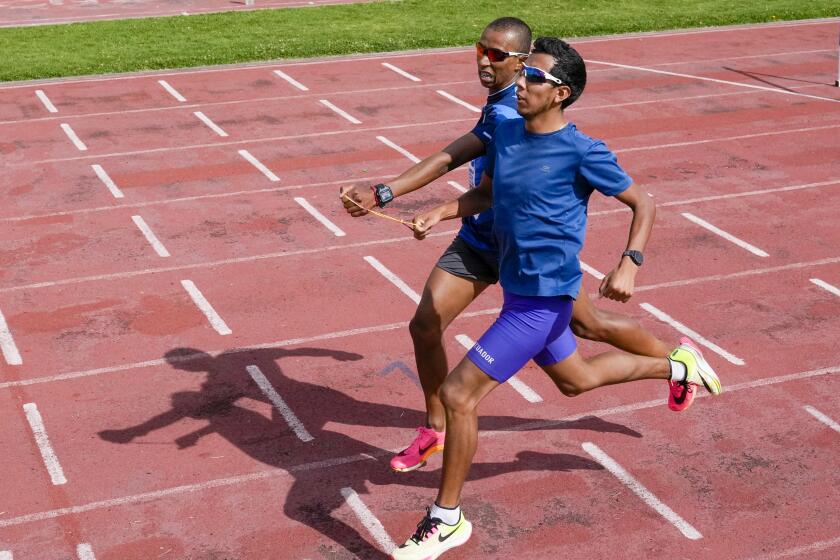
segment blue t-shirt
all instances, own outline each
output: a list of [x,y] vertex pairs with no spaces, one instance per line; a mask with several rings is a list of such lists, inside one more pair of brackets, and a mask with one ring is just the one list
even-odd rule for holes
[[494,230],[500,253],[500,282],[505,291],[524,296],[561,296],[577,297],[581,281],[579,254],[584,242],[589,197],[595,189],[608,196],[620,194],[632,184],[632,180],[618,164],[615,156],[601,141],[590,138],[570,123],[560,130],[550,134],[537,134],[526,132],[523,120],[512,120],[498,125],[493,143],[488,149],[485,173],[493,179]]
[[[487,149],[494,137],[496,128],[500,123],[510,119],[522,119],[516,109],[516,87],[514,82],[506,88],[488,96],[487,102],[482,110],[482,114],[478,122],[471,132],[482,141]],[[479,214],[462,218],[463,224],[459,234],[467,243],[478,249],[495,253],[497,249],[493,235],[493,212],[491,208]],[[478,186],[485,167],[486,155],[477,158],[469,163],[469,185],[471,189]]]

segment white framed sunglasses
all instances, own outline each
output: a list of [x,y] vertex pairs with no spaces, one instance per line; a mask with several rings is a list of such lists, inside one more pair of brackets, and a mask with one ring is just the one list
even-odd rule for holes
[[539,68],[528,66],[524,64],[522,66],[522,74],[527,82],[540,84],[549,81],[559,86],[564,85],[563,81]]

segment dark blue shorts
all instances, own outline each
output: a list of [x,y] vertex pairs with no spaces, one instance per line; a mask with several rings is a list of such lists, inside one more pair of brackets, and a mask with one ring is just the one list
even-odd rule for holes
[[502,384],[515,374],[532,358],[540,366],[550,365],[568,358],[576,349],[576,340],[569,327],[574,300],[567,296],[548,297],[530,296],[521,296],[505,292],[503,306],[499,317],[469,351],[466,357],[480,369]]

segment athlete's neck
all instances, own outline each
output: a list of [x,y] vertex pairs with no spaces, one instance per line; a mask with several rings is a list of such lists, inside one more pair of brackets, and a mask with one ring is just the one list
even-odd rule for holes
[[516,81],[516,77],[510,81],[510,82],[503,86],[499,87],[493,87],[488,90],[488,95],[491,96],[503,91],[513,86]]
[[547,134],[558,131],[565,127],[568,123],[562,110],[551,109],[546,111],[533,115],[525,119],[525,128],[528,132],[538,134]]

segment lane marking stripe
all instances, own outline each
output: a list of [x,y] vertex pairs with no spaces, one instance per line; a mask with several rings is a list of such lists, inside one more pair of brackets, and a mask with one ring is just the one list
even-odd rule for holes
[[644,502],[677,528],[687,538],[693,540],[701,539],[702,535],[690,524],[660,500],[620,465],[596,445],[590,442],[582,443],[582,448],[624,484]]
[[416,82],[420,82],[421,79],[396,66],[391,64],[387,62],[380,63],[385,67],[410,80]]
[[77,554],[78,560],[96,560],[91,544],[86,543],[81,544],[77,545]]
[[319,102],[334,112],[347,120],[353,124],[362,124],[361,121],[351,115],[345,111],[341,109],[329,101],[324,99],[320,99]]
[[458,104],[468,109],[473,112],[477,113],[481,113],[481,109],[467,102],[462,100],[451,94],[443,90],[436,90],[437,93],[445,98]]
[[238,151],[239,155],[245,159],[268,178],[271,182],[279,182],[280,178],[248,151],[244,149]]
[[836,103],[840,103],[840,99],[836,99],[813,95],[805,94],[785,89],[775,88],[726,80],[717,79],[708,77],[681,73],[644,67],[621,64],[587,59],[588,63],[600,64],[608,66],[639,71],[686,78],[753,89],[761,90],[776,93],[796,96]]
[[50,113],[58,113],[58,110],[47,96],[43,90],[36,90],[35,93],[38,98],[42,103],[48,111]]
[[673,327],[674,329],[690,338],[695,342],[713,351],[734,365],[742,366],[746,364],[742,359],[737,357],[723,349],[719,346],[708,340],[695,331],[680,323],[664,312],[649,303],[643,303],[639,306],[644,309],[661,321]]
[[41,415],[35,403],[27,403],[23,405],[27,420],[32,430],[37,445],[51,479],[53,485],[62,485],[68,483],[62,468],[49,440]]
[[274,407],[278,410],[290,427],[301,441],[306,442],[310,442],[315,438],[308,432],[301,421],[284,401],[258,366],[249,364],[246,368],[250,376],[270,401]]
[[0,350],[2,353],[6,362],[10,365],[22,365],[22,359],[5,318],[0,310]]
[[837,432],[840,433],[840,425],[832,419],[823,413],[813,407],[809,405],[805,405],[804,409],[815,418],[820,422]]
[[193,114],[219,136],[222,137],[228,137],[228,134],[201,111],[197,111]]
[[396,144],[390,140],[383,136],[377,136],[376,138],[387,146],[393,149],[403,155],[410,160],[415,163],[419,163],[421,160],[416,156],[407,150]]
[[187,101],[178,91],[165,80],[158,80],[158,83],[173,97],[178,101],[182,103]]
[[77,135],[70,125],[66,123],[61,123],[60,126],[67,136],[78,150],[82,151],[86,151],[87,147]]
[[[393,453],[389,449],[373,454],[361,454],[293,466],[283,469],[276,469],[212,480],[200,483],[186,485],[89,503],[84,505],[61,508],[28,514],[6,519],[0,519],[0,528],[8,527],[119,506],[143,503],[174,496],[261,480],[293,475],[297,473],[330,468],[353,463],[387,457]],[[561,426],[588,416],[603,416],[633,412],[662,406],[662,400],[658,399],[617,407],[587,412],[555,420],[529,422],[506,431],[481,431],[479,437],[497,437],[515,431],[526,431]],[[840,373],[840,365],[791,374],[734,385],[727,388],[727,395],[737,391],[789,382],[809,379],[820,376]],[[404,328],[408,322],[396,324],[395,328]],[[695,398],[707,398],[705,394],[698,394]],[[197,359],[207,359],[203,354]]]
[[457,182],[455,181],[447,181],[448,184],[457,190],[463,193],[467,192],[469,190],[465,187],[464,187]]
[[840,288],[839,288],[824,281],[816,278],[811,278],[809,281],[816,285],[835,295],[840,296]]
[[[543,402],[543,398],[539,394],[523,381],[514,375],[507,382],[507,384],[522,396],[527,401],[531,403],[538,403]],[[469,351],[476,343],[468,336],[464,334],[458,334],[455,338],[461,345]]]
[[352,488],[346,487],[341,489],[341,493],[347,503],[368,531],[374,538],[382,551],[389,554],[395,550],[397,546],[387,532],[382,524],[364,503],[356,492]]
[[305,86],[284,72],[280,70],[274,70],[274,74],[286,81],[296,88],[302,91],[309,91],[309,89]]
[[337,237],[342,237],[346,235],[346,233],[325,216],[304,198],[295,196],[294,201],[304,208],[312,216],[329,230]]
[[721,237],[759,257],[769,257],[769,254],[755,246],[721,229],[691,213],[684,212],[680,214],[688,220]]
[[400,278],[373,256],[365,256],[364,259],[368,263],[407,296],[418,305],[420,301],[420,296]]
[[580,262],[581,269],[589,274],[599,280],[603,280],[605,278],[605,274],[602,273],[593,267],[589,265],[582,261],[578,261]]
[[195,285],[191,280],[182,280],[181,283],[199,309],[207,318],[213,328],[221,335],[230,335],[232,332],[225,322]]
[[146,239],[160,257],[170,257],[170,253],[157,237],[142,217],[138,215],[133,215],[132,219],[135,224],[146,238]]
[[124,194],[105,171],[101,165],[93,164],[92,167],[97,176],[103,183],[112,195],[115,198],[119,199],[124,198]]

